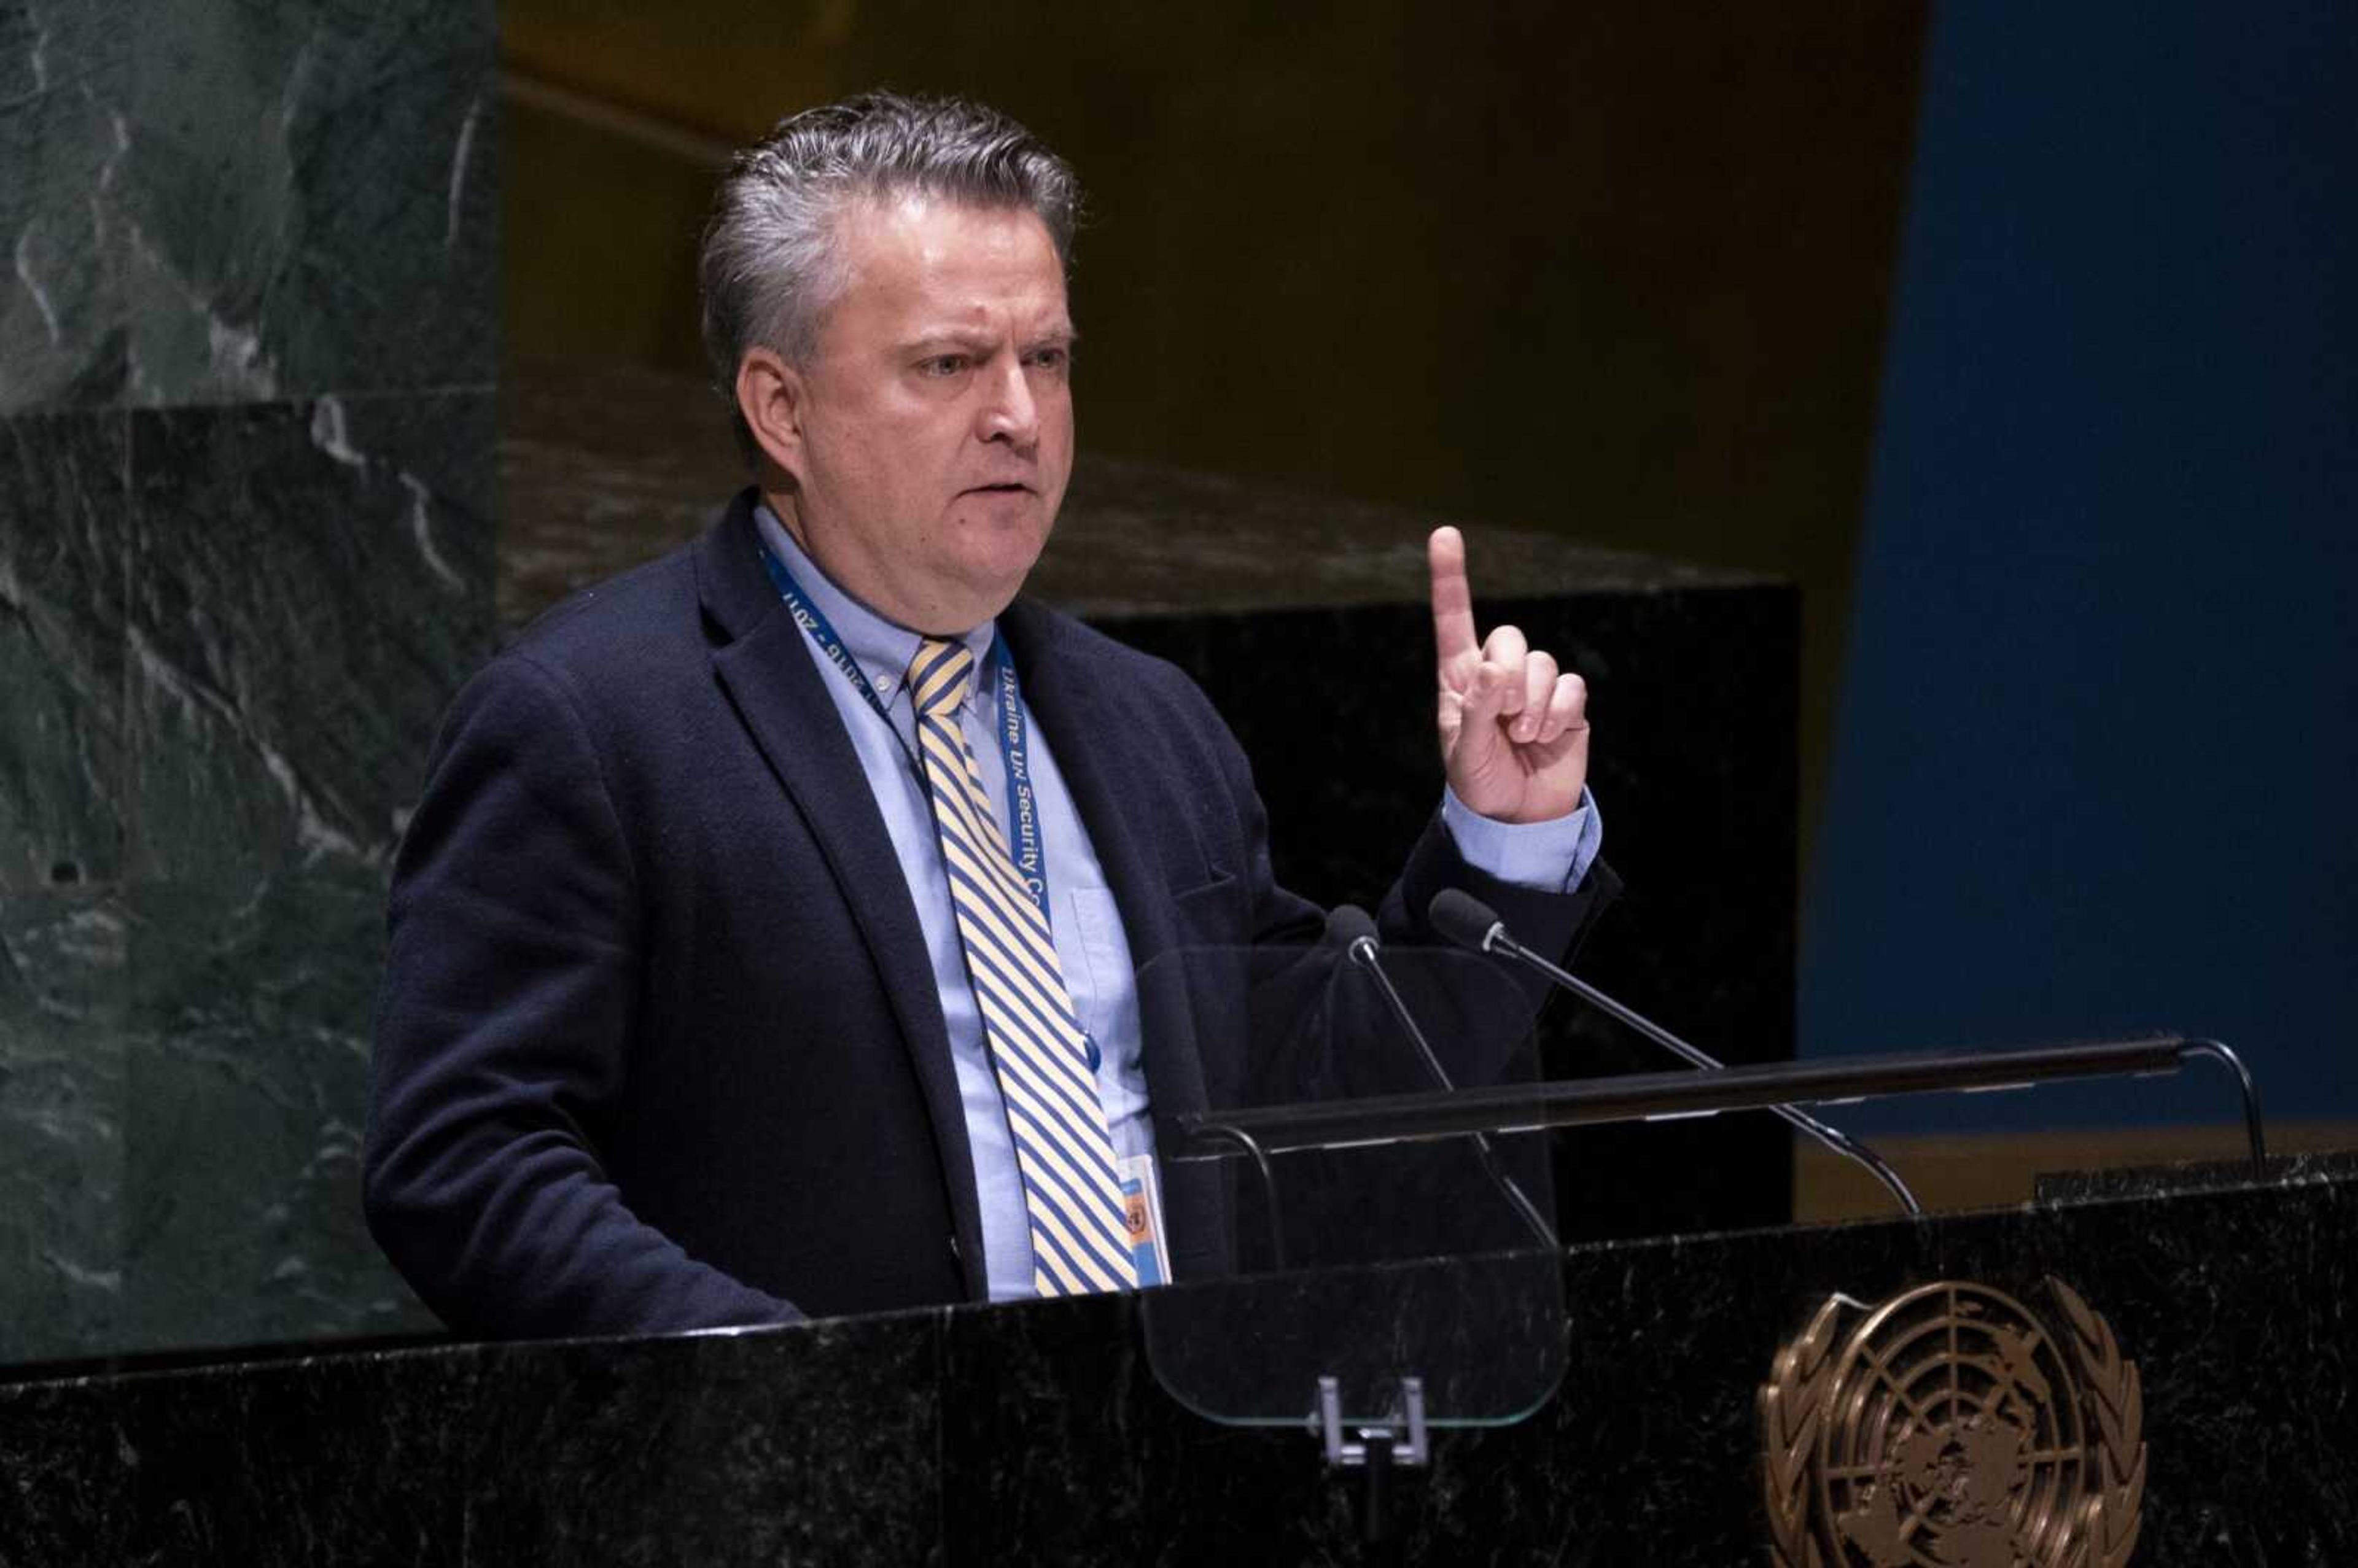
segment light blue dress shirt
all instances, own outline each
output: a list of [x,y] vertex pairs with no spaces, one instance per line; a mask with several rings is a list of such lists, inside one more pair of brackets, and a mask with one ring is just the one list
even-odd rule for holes
[[[880,717],[811,637],[803,638],[860,760],[916,909],[948,1034],[978,1186],[990,1292],[994,1301],[1034,1296],[1033,1256],[1020,1172],[979,1011],[969,984],[927,793],[913,763],[916,719],[903,679],[922,638],[860,602],[826,576],[765,505],[755,512],[760,536],[831,625],[886,708]],[[1097,1085],[1118,1159],[1153,1151],[1134,968],[1115,901],[1045,736],[1032,725],[1027,737],[1039,829],[1048,862],[1053,939],[1077,1018],[1099,1048]],[[1566,891],[1585,877],[1601,845],[1601,821],[1589,797],[1569,817],[1534,825],[1502,824],[1476,816],[1445,790],[1444,819],[1467,862],[1507,881]],[[1005,761],[996,739],[997,683],[977,678],[959,714],[965,736],[1004,832]],[[984,624],[961,638],[982,670],[995,637],[995,624]]]

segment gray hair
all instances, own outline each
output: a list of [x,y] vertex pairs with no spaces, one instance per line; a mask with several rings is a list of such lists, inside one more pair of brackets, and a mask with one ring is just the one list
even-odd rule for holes
[[719,389],[730,404],[738,440],[750,461],[760,454],[733,395],[739,365],[749,348],[766,345],[795,363],[809,358],[827,313],[849,281],[836,222],[849,202],[919,195],[983,208],[1027,208],[1042,221],[1067,270],[1080,200],[1078,180],[1068,165],[1011,117],[971,101],[872,92],[784,118],[764,140],[738,153],[718,187],[700,247],[701,330]]

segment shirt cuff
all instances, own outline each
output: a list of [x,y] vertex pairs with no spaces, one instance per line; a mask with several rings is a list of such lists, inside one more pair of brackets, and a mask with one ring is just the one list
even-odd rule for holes
[[1578,806],[1566,816],[1531,824],[1505,823],[1476,815],[1444,784],[1442,819],[1461,856],[1471,867],[1512,885],[1544,892],[1572,892],[1585,877],[1602,848],[1602,817],[1585,784]]

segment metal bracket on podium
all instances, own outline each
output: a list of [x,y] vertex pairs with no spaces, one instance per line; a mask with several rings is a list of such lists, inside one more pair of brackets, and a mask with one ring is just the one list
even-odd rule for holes
[[1319,1379],[1317,1427],[1321,1430],[1327,1464],[1340,1467],[1368,1466],[1372,1450],[1376,1465],[1421,1466],[1426,1464],[1429,1451],[1422,1378],[1401,1378],[1399,1425],[1390,1422],[1355,1427],[1357,1441],[1345,1440],[1338,1379],[1324,1375]]

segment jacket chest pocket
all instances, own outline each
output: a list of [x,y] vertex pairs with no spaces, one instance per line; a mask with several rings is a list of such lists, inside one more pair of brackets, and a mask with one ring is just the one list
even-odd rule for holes
[[1245,943],[1250,937],[1241,879],[1216,871],[1210,880],[1173,893],[1170,898],[1176,920],[1179,943],[1188,946],[1218,946]]

